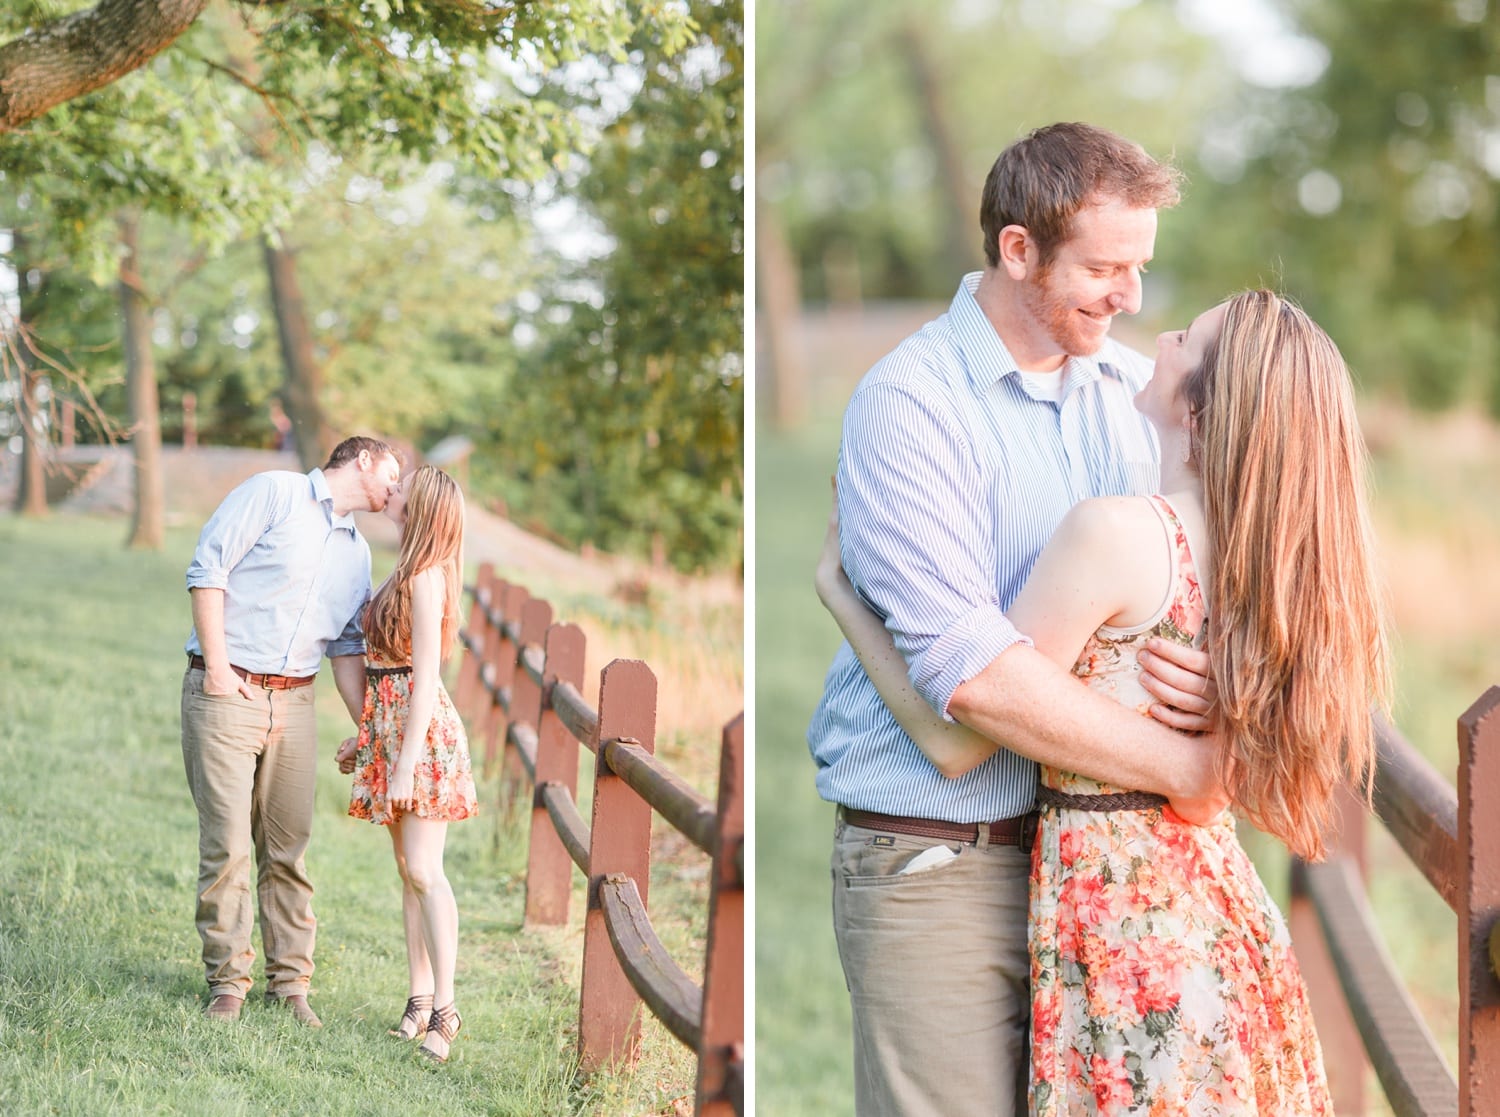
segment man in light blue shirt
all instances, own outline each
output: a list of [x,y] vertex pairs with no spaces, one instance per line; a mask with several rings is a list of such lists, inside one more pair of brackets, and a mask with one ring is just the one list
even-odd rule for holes
[[[1123,786],[1167,793],[1187,811],[1200,799],[1204,821],[1219,804],[1209,748],[1085,689],[1035,651],[1004,616],[1039,552],[1071,505],[1089,496],[1152,492],[1157,480],[1157,440],[1132,400],[1151,374],[1151,362],[1107,337],[1113,315],[1140,309],[1140,274],[1154,251],[1157,210],[1178,202],[1177,176],[1132,143],[1087,124],[1042,128],[1004,151],[989,174],[981,210],[987,267],[962,281],[947,313],[905,340],[862,379],[846,411],[837,482],[842,563],[853,585],[892,633],[914,687],[937,712],[1006,745],[985,756],[928,756],[897,725],[847,644],[839,650],[808,733],[821,796],[840,805],[832,863],[835,930],[853,1008],[856,1108],[861,1117],[1024,1113],[1029,1005],[1026,929],[1029,821],[1038,760]],[[1160,718],[1182,728],[1207,728],[1206,658],[1157,667],[1160,698],[1186,713],[1163,709]]]
[[363,704],[364,668],[360,614],[371,588],[371,551],[354,526],[354,511],[380,511],[400,476],[400,459],[394,448],[374,438],[356,437],[341,441],[323,467],[307,474],[274,470],[253,476],[230,493],[204,527],[187,574],[193,621],[181,698],[182,744],[186,772],[200,820],[197,920],[210,998],[206,1013],[212,1019],[237,1020],[251,983],[253,917],[249,887],[252,850],[256,862],[258,903],[266,961],[267,1000],[290,1010],[298,1021],[314,1027],[321,1023],[307,1002],[316,926],[304,860],[312,823],[316,740],[312,682],[325,653],[330,659],[339,692],[357,726]]

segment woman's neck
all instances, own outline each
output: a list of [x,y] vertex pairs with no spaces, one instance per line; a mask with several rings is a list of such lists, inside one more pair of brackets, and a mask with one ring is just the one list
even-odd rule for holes
[[1201,479],[1189,460],[1191,445],[1187,430],[1180,430],[1161,435],[1160,492],[1165,495],[1183,492],[1201,493]]

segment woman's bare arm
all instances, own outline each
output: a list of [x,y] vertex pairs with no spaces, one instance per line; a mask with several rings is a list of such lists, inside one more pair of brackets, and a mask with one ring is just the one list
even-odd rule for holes
[[855,591],[841,566],[836,511],[830,522],[813,579],[818,596],[838,624],[895,720],[942,775],[954,778],[977,766],[996,751],[998,744],[963,725],[942,719],[910,684],[905,661],[879,617],[869,609]]

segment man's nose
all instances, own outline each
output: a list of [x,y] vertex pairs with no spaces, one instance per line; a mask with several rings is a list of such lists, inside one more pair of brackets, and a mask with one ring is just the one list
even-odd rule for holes
[[1127,272],[1119,285],[1110,297],[1111,304],[1117,311],[1132,315],[1137,314],[1141,308],[1142,298],[1142,288],[1139,270],[1132,269]]

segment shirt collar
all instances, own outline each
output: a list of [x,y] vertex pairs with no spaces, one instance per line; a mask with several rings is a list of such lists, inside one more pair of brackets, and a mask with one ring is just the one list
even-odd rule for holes
[[325,475],[321,468],[314,468],[307,474],[314,498],[323,504],[329,516],[331,526],[344,529],[352,533],[356,533],[356,525],[352,511],[339,516],[333,514],[333,496]]
[[[983,273],[976,270],[964,276],[950,306],[949,314],[972,389],[981,391],[1006,378],[1019,374],[1017,363],[978,303],[975,294]],[[1063,366],[1063,397],[1076,387],[1106,377],[1122,380],[1118,367],[1108,359],[1114,342],[1107,338],[1097,355],[1086,357],[1068,357]]]

